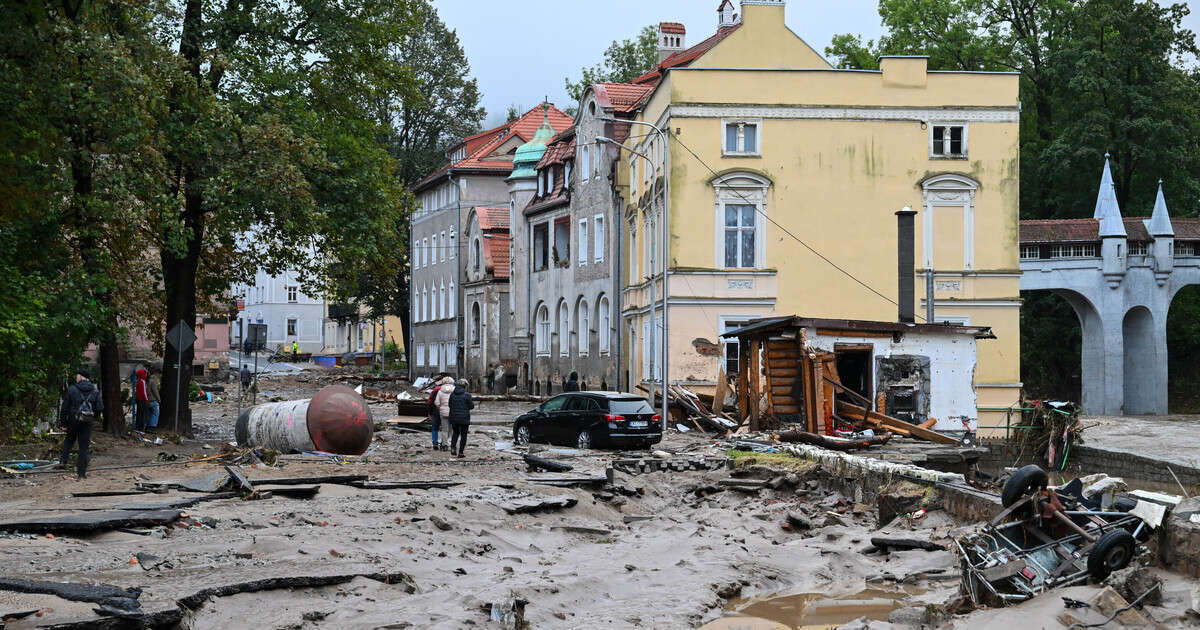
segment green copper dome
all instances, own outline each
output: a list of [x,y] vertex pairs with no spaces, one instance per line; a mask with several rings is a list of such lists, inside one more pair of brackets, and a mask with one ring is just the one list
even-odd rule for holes
[[543,105],[544,115],[543,122],[538,128],[533,138],[516,150],[514,158],[514,169],[508,179],[531,178],[537,177],[536,166],[546,152],[548,143],[557,134],[549,122],[548,115],[549,103]]

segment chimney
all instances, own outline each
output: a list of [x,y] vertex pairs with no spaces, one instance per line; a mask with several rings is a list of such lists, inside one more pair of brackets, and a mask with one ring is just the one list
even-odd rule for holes
[[682,51],[685,47],[685,40],[686,30],[683,24],[671,22],[661,22],[658,26],[658,61],[661,62],[671,55]]
[[732,27],[738,23],[738,16],[734,9],[734,5],[732,0],[723,0],[719,5],[717,9],[718,17],[718,28]]
[[913,323],[915,319],[914,303],[915,279],[915,244],[914,229],[916,212],[907,206],[896,212],[897,220],[898,272],[898,318],[901,323]]

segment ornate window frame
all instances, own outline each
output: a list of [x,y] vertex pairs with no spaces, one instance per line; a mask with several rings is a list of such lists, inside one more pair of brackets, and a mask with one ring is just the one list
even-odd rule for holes
[[963,212],[963,270],[974,270],[974,213],[976,192],[980,186],[979,182],[965,175],[952,173],[944,173],[927,178],[921,182],[924,214],[923,221],[923,265],[926,270],[935,268],[933,253],[935,240],[934,227],[934,209],[940,207],[961,207]]
[[730,269],[725,264],[725,208],[726,204],[739,205],[754,205],[757,210],[755,214],[755,240],[754,269],[761,269],[767,267],[766,244],[766,234],[769,190],[772,184],[771,180],[761,175],[746,171],[734,171],[717,176],[711,181],[714,191],[714,269]]

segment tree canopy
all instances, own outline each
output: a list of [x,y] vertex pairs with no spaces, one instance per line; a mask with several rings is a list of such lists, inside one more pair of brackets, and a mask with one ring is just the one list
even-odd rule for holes
[[658,61],[658,40],[657,27],[652,24],[643,28],[636,37],[620,41],[614,40],[603,54],[603,61],[599,64],[581,69],[581,78],[573,82],[568,78],[564,80],[566,90],[573,102],[577,102],[587,86],[595,83],[608,82],[627,82],[654,68]]
[[[1195,34],[1182,26],[1189,7],[1182,3],[1164,5],[1146,0],[880,0],[879,11],[886,32],[875,42],[850,34],[835,36],[826,52],[838,67],[874,69],[879,54],[928,55],[930,70],[1010,71],[1020,74],[1021,126],[1020,159],[1020,211],[1022,219],[1091,217],[1105,153],[1110,153],[1118,201],[1125,216],[1149,216],[1161,177],[1172,216],[1199,216],[1200,212],[1200,78],[1194,62],[1197,52]],[[1079,396],[1079,329],[1073,311],[1055,296],[1029,294],[1022,309],[1022,370],[1027,389],[1036,395]],[[1168,333],[1178,348],[1200,347],[1200,336],[1175,313],[1200,312],[1200,294],[1184,292],[1172,308]],[[1200,380],[1200,371],[1172,352],[1172,385]]]

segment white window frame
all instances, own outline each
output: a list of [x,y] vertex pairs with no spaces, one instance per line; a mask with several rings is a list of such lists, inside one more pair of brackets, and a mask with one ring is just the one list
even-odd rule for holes
[[1075,243],[1073,244],[1060,244],[1051,246],[1051,258],[1061,259],[1084,258],[1089,258],[1096,257],[1098,249],[1096,244],[1092,243]]
[[1039,245],[1020,245],[1020,260],[1035,260],[1040,259],[1040,251],[1041,249]]
[[[744,156],[760,157],[762,153],[763,137],[763,118],[723,118],[720,128],[720,144],[723,156],[731,156],[735,157]],[[745,126],[754,126],[756,130],[755,136],[756,140],[755,151],[745,151]],[[729,150],[726,144],[726,138],[727,128],[731,125],[737,125],[738,129],[735,150]]]
[[581,177],[584,182],[591,180],[591,170],[590,166],[591,162],[591,149],[590,145],[585,143],[580,148],[580,162],[583,166],[581,173]]
[[453,319],[456,315],[456,304],[457,302],[454,279],[449,282],[448,301],[448,318]]
[[457,358],[456,345],[452,342],[444,342],[444,352],[446,359],[446,363],[449,368],[457,365]]
[[416,366],[420,367],[424,366],[424,344],[416,344],[415,347],[414,358],[414,362]]
[[[299,337],[300,324],[298,316],[291,315],[285,318],[285,335],[292,337]],[[291,330],[289,333],[287,329],[290,325]]]
[[448,251],[447,235],[446,231],[442,231],[439,238],[440,246],[440,255],[439,257],[441,262],[445,262],[447,259],[447,249]]
[[589,310],[589,306],[586,299],[581,298],[578,303],[576,308],[578,356],[583,357],[588,356],[590,347],[590,331],[591,319]]
[[589,233],[588,226],[588,218],[583,218],[578,220],[577,248],[578,248],[578,264],[580,267],[588,265],[588,237]]
[[1195,244],[1192,242],[1186,242],[1174,241],[1173,254],[1175,256],[1196,256],[1196,251]]
[[285,287],[287,300],[290,303],[298,303],[298,296],[299,294],[297,285],[289,285]]
[[431,263],[430,252],[431,252],[428,238],[422,238],[422,247],[424,251],[422,256],[423,258],[423,266],[428,267]]
[[714,217],[715,221],[714,240],[714,264],[716,269],[729,269],[725,263],[725,205],[751,205],[756,208],[754,228],[755,232],[755,248],[753,269],[764,269],[767,265],[766,238],[768,199],[771,181],[757,174],[741,171],[719,176],[712,182],[715,192]]
[[736,338],[726,338],[720,336],[755,319],[763,316],[759,314],[727,314],[718,316],[718,337],[721,341],[721,361],[720,366],[729,376],[728,365],[728,345],[736,346],[738,350],[738,361],[739,369],[743,358],[740,343]]
[[597,214],[593,216],[593,261],[597,263],[603,263],[605,256],[606,245],[605,224],[605,218],[603,214]]
[[570,308],[564,299],[559,303],[558,310],[559,344],[559,357],[568,357],[570,353],[570,339],[571,319]]
[[439,291],[439,296],[438,300],[439,304],[438,309],[440,317],[448,317],[449,313],[447,305],[447,295],[445,279],[443,277]]
[[[935,227],[934,214],[936,208],[961,208],[963,215],[962,226],[963,252],[962,269],[971,271],[974,267],[974,197],[980,183],[964,175],[944,174],[929,178],[922,183],[923,204],[924,212],[922,231],[923,243],[923,265],[925,269],[954,269],[954,261],[934,261]],[[948,235],[937,234],[935,238],[943,238]]]
[[[969,127],[966,122],[952,121],[932,121],[928,124],[929,130],[928,134],[929,154],[930,159],[968,159],[969,151]],[[962,128],[962,151],[958,153],[950,153],[951,137],[950,128]],[[944,128],[942,142],[942,153],[936,152],[934,133],[935,128]]]
[[535,349],[537,356],[551,356],[551,343],[552,325],[548,305],[542,302],[535,311]]
[[598,301],[598,308],[597,312],[598,322],[598,346],[600,355],[605,356],[609,355],[611,351],[611,326],[612,318],[609,298],[605,295],[602,295]]
[[454,259],[456,256],[455,237],[456,239],[455,229],[450,229],[449,234],[448,255],[450,259]]
[[636,196],[638,187],[637,182],[637,156],[633,156],[631,155],[629,163],[629,172],[630,192],[631,198]]
[[1149,247],[1149,243],[1142,241],[1129,241],[1127,244],[1128,255],[1133,256],[1144,256],[1148,255]]
[[632,285],[640,282],[639,265],[641,254],[638,250],[638,244],[637,240],[638,234],[638,223],[635,217],[631,217],[628,221],[629,239],[630,246],[629,251],[629,283]]

